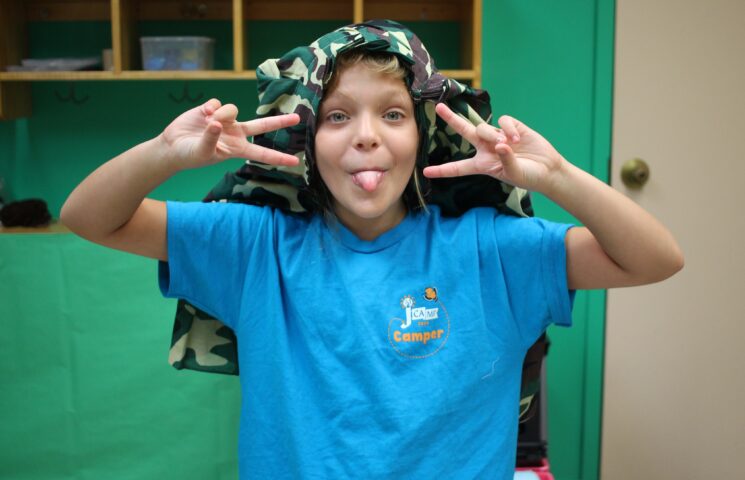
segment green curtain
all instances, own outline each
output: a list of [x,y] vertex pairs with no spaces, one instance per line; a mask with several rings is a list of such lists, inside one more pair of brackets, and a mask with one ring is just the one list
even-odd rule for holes
[[239,378],[174,370],[167,361],[175,301],[162,299],[157,288],[157,262],[97,246],[70,234],[0,234],[0,413],[0,478],[18,480],[69,479],[237,479],[236,445],[240,402]]

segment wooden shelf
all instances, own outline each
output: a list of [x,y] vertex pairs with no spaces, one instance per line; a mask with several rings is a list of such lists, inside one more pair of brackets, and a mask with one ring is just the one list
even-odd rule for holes
[[0,234],[45,234],[43,233],[49,234],[70,233],[70,230],[62,224],[57,222],[53,222],[50,225],[42,227],[4,227],[0,226]]
[[70,71],[48,72],[8,72],[0,73],[0,81],[7,82],[38,81],[95,81],[128,80],[256,80],[256,75],[254,71],[241,71],[221,70],[203,71],[123,71],[118,73],[107,71],[82,71],[78,72]]
[[[312,2],[304,0],[0,0],[0,60],[0,120],[31,116],[30,82],[43,81],[120,81],[157,80],[256,80],[255,71],[246,69],[248,62],[245,44],[247,21],[260,20],[332,20],[360,22],[369,18],[389,18],[399,21],[458,21],[461,25],[460,51],[461,69],[441,71],[446,75],[479,88],[481,84],[481,22],[482,0],[316,0]],[[232,21],[233,69],[213,71],[138,71],[137,22],[143,20],[225,20]],[[4,72],[6,66],[19,64],[25,53],[27,22],[106,21],[111,23],[113,71]]]
[[[133,3],[138,18],[142,20],[229,20],[233,19],[235,3],[241,3],[243,20],[328,20],[357,21],[354,14],[359,14],[361,18],[394,18],[401,21],[443,21],[457,19],[470,12],[471,0],[283,0],[245,0],[237,2],[233,0],[142,0]],[[117,7],[112,0],[25,0],[28,21],[108,21]]]
[[[106,71],[81,71],[37,72],[6,72],[0,73],[0,82],[54,81],[78,81],[145,80],[256,80],[256,73],[252,70],[239,71],[225,70],[214,70],[212,71],[123,71],[118,73]],[[468,81],[473,81],[476,76],[475,70],[442,70],[443,75],[459,80]]]

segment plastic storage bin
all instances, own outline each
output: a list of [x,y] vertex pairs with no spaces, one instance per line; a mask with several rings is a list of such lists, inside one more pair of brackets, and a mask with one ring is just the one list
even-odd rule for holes
[[141,37],[143,70],[213,70],[214,58],[214,39],[206,37],[183,37]]

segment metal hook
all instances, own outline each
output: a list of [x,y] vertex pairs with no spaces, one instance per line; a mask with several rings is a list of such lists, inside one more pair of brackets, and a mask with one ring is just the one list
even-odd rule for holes
[[183,90],[180,99],[170,93],[168,95],[171,100],[176,103],[181,103],[187,101],[190,103],[196,103],[200,101],[204,97],[204,93],[202,91],[197,95],[193,97],[189,96],[188,82],[184,82]]
[[206,16],[208,6],[203,2],[198,4],[188,3],[184,3],[181,5],[180,12],[183,18],[188,19],[197,18],[204,19]]
[[64,103],[70,102],[76,105],[80,105],[84,103],[89,99],[88,95],[83,96],[78,98],[75,92],[75,85],[72,81],[69,84],[68,94],[65,97],[56,90],[54,92],[55,97],[61,102]]

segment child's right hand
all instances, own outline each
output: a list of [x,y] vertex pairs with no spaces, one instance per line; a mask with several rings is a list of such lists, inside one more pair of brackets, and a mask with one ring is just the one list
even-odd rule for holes
[[248,141],[247,137],[257,135],[297,124],[301,118],[296,114],[287,114],[241,122],[237,121],[238,110],[236,106],[231,104],[222,105],[218,99],[211,99],[205,103],[181,114],[164,130],[159,139],[165,148],[166,159],[178,170],[196,168],[221,162],[229,158],[242,158],[254,160],[269,164],[293,166],[298,164],[298,157],[259,146]]

